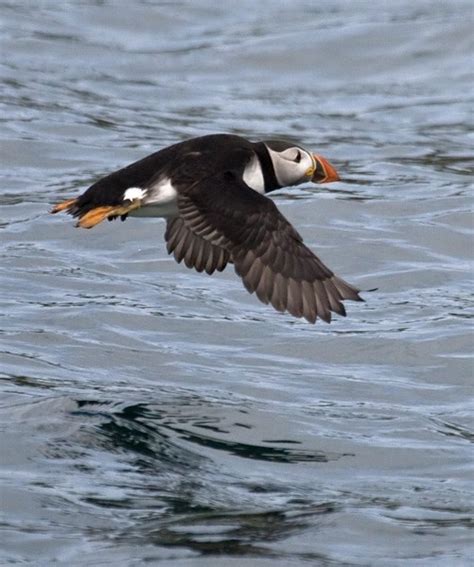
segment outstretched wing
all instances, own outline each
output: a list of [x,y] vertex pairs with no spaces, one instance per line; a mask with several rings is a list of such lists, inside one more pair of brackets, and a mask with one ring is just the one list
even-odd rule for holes
[[199,272],[205,271],[210,275],[216,271],[222,271],[226,266],[230,257],[229,253],[226,249],[214,245],[210,242],[199,236],[186,226],[185,221],[180,217],[175,217],[167,220],[167,228],[165,233],[165,237],[168,253],[173,253],[176,260],[179,264],[183,259],[185,264],[189,268],[193,267]]
[[361,301],[358,290],[334,274],[303,242],[302,238],[280,212],[271,200],[249,188],[235,172],[227,171],[208,178],[193,185],[180,193],[178,197],[179,216],[168,223],[166,237],[169,253],[174,252],[177,261],[185,260],[186,265],[208,270],[223,269],[228,260],[234,263],[235,270],[250,293],[255,293],[260,300],[280,311],[287,311],[297,317],[303,317],[314,323],[318,317],[327,322],[331,322],[331,311],[345,316],[345,311],[342,301],[347,299]]

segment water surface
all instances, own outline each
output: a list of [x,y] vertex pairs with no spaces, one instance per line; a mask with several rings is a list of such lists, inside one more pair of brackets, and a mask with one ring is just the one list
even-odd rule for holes
[[[171,2],[43,1],[37,4],[2,1],[1,52],[1,324],[1,564],[220,566],[353,565],[468,565],[472,554],[472,237],[472,3],[312,1],[215,3],[207,0]],[[91,231],[76,231],[70,219],[47,215],[50,204],[77,194],[100,176],[171,143],[210,132],[233,132],[255,140],[279,136],[297,140],[332,160],[345,181],[334,185],[281,191],[273,198],[312,248],[342,277],[364,289],[376,288],[362,304],[348,304],[348,318],[314,326],[270,310],[248,295],[230,269],[210,279],[177,265],[165,252],[162,220],[129,219],[126,223],[106,223]]]

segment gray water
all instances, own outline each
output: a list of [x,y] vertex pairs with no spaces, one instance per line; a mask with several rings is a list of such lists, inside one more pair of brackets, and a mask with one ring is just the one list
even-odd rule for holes
[[[468,193],[472,177],[472,42],[473,6],[471,2],[268,1],[21,1],[1,1],[1,324],[1,483],[0,563],[28,565],[293,566],[299,565],[468,566],[473,550],[472,391],[472,201]],[[233,132],[256,140],[271,137],[291,138],[331,159],[344,179],[341,183],[280,191],[273,199],[313,249],[341,276],[363,289],[379,288],[365,295],[366,303],[348,303],[348,317],[314,326],[267,308],[247,293],[231,269],[211,278],[177,265],[166,253],[161,219],[130,219],[125,223],[104,223],[92,231],[76,230],[70,217],[47,215],[51,204],[78,194],[100,176],[174,142],[211,132]]]

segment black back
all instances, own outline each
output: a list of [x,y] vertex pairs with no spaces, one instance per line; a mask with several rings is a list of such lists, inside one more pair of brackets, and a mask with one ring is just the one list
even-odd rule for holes
[[120,205],[123,201],[123,194],[125,190],[131,187],[147,188],[161,177],[170,177],[178,190],[184,191],[193,184],[220,171],[233,171],[241,175],[246,165],[254,154],[253,148],[254,144],[239,136],[227,134],[212,134],[184,141],[165,148],[108,175],[100,179],[79,197],[77,207],[83,213],[100,205]]

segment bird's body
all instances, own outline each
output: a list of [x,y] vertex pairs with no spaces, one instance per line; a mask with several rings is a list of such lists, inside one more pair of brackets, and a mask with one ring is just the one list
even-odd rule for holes
[[61,202],[52,209],[53,213],[64,210],[78,218],[78,227],[91,228],[106,218],[110,220],[132,216],[164,217],[168,220],[165,236],[169,253],[173,253],[177,261],[209,274],[222,270],[231,262],[249,292],[255,292],[261,301],[272,304],[276,309],[315,322],[318,317],[330,323],[332,311],[344,315],[343,299],[361,300],[356,289],[336,276],[304,245],[301,237],[265,194],[279,188],[308,181],[321,182],[335,181],[339,177],[327,161],[292,143],[281,141],[251,142],[236,135],[216,134],[192,139],[170,146],[100,179],[77,198]]

